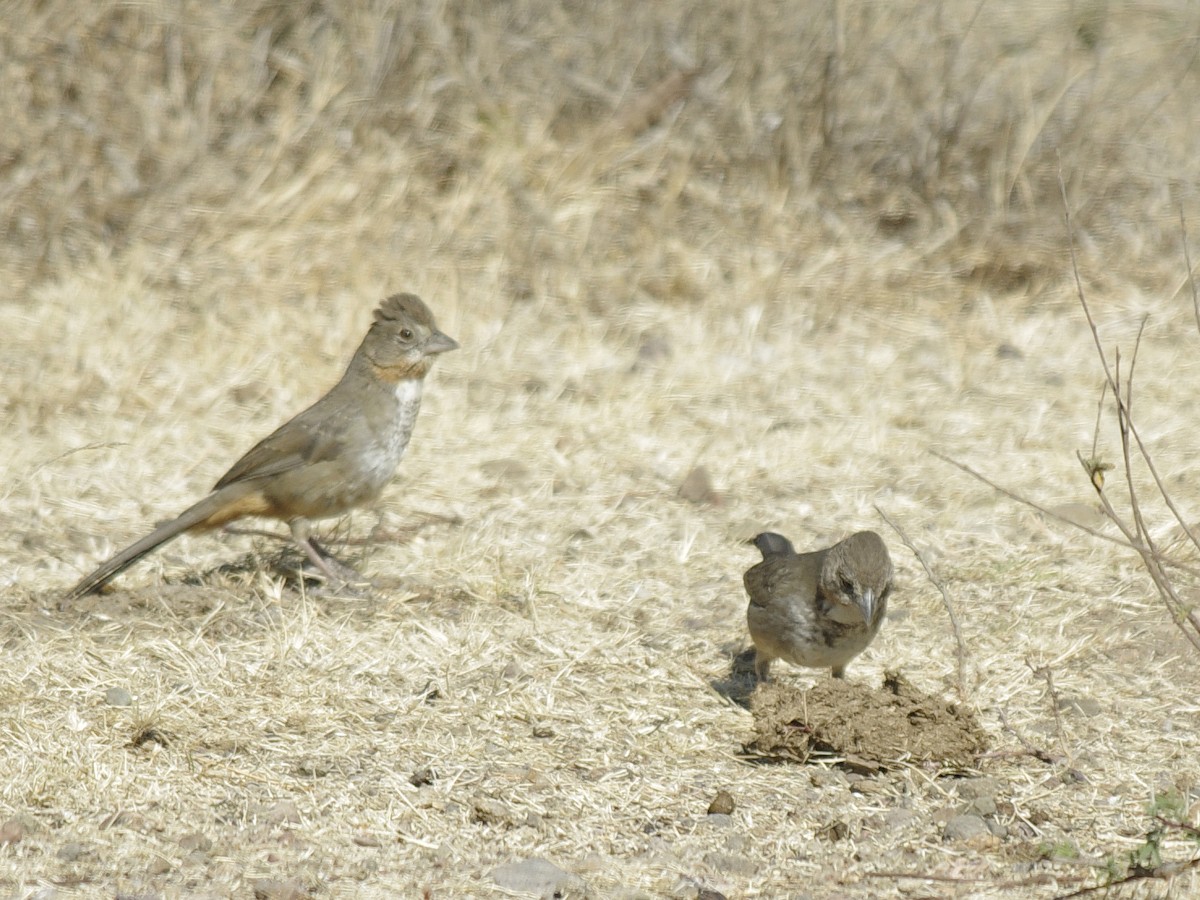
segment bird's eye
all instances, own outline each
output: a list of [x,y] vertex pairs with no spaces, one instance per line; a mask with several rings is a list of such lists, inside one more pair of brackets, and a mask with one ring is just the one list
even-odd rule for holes
[[405,328],[400,331],[400,336],[403,340],[407,341],[411,341],[414,337],[414,333],[409,329]]
[[840,579],[840,588],[847,594],[854,594],[854,587],[851,581],[847,578],[844,577]]

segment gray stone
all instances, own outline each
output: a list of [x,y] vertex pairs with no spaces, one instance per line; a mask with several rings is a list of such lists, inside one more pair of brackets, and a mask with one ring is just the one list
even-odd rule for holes
[[963,842],[984,836],[990,836],[991,832],[983,818],[975,815],[956,815],[947,822],[943,830],[943,840],[953,842]]
[[472,821],[487,825],[513,824],[513,814],[507,805],[498,800],[482,796],[476,796],[472,801]]
[[1059,697],[1057,705],[1060,710],[1080,714],[1087,717],[1093,717],[1100,714],[1103,710],[1102,704],[1094,697],[1082,695]]
[[985,796],[991,798],[999,792],[1001,786],[998,779],[990,777],[960,779],[955,786],[955,793],[964,800],[970,800]]
[[983,817],[994,816],[997,811],[997,806],[994,798],[987,796],[982,796],[973,799],[964,805],[961,811],[962,814],[975,815]]
[[517,862],[503,864],[492,871],[491,876],[498,886],[509,890],[536,894],[544,898],[571,896],[580,896],[586,893],[586,886],[580,878],[563,870],[554,864],[544,859],[536,857]]
[[704,855],[703,860],[706,865],[713,870],[728,875],[740,877],[752,877],[758,873],[758,865],[749,858],[736,854],[712,851]]
[[156,856],[150,862],[147,867],[147,873],[152,877],[164,875],[172,871],[171,861],[161,856]]
[[267,821],[275,825],[290,824],[297,824],[301,822],[301,816],[295,801],[288,799],[279,801],[271,805],[264,810],[264,816]]
[[200,832],[190,832],[181,836],[177,842],[182,850],[186,852],[211,850],[212,846],[212,842],[207,836]]
[[883,830],[889,832],[901,830],[911,825],[917,818],[917,814],[910,809],[902,808],[896,808],[889,811],[883,815],[882,820]]
[[310,895],[306,888],[297,879],[282,881],[266,878],[262,878],[255,881],[252,886],[253,893],[256,900],[300,900]]
[[75,862],[87,853],[87,846],[81,842],[74,841],[70,841],[63,844],[57,852],[57,858],[66,862]]

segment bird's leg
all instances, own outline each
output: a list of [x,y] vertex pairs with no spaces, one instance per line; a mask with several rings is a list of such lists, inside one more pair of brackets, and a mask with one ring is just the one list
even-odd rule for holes
[[756,649],[755,654],[755,671],[756,681],[761,683],[769,681],[769,669],[773,658],[765,655],[761,650]]
[[341,563],[341,561],[314,538],[310,537],[308,542],[312,549],[322,558],[326,560]]
[[[352,582],[362,582],[366,580],[350,566],[337,560],[333,555],[324,550],[311,535],[311,525],[307,519],[299,517],[288,522],[293,538],[297,544],[305,553],[308,558],[325,577],[329,586],[348,585]],[[335,567],[341,571],[335,571]]]
[[325,576],[329,585],[337,584],[339,580],[311,537],[311,527],[309,521],[302,517],[298,517],[288,522],[294,540],[305,553],[309,559]]
[[846,666],[842,665],[840,666],[836,666],[832,668],[832,678],[844,679]]

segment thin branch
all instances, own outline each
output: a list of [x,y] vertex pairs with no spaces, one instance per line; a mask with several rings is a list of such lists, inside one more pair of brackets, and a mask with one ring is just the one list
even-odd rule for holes
[[[1200,550],[1200,542],[1172,500],[1161,479],[1150,455],[1133,423],[1131,410],[1133,365],[1131,361],[1125,401],[1122,401],[1119,380],[1119,350],[1116,376],[1110,369],[1099,335],[1098,329],[1086,298],[1079,272],[1069,205],[1060,164],[1058,174],[1074,280],[1078,298],[1089,326],[1108,385],[1113,391],[1117,404],[1118,419],[1122,426],[1123,448],[1125,452],[1127,476],[1135,518],[1140,518],[1132,481],[1132,475],[1128,452],[1126,428],[1133,437],[1162,497],[1178,523],[1195,546]],[[1200,329],[1200,305],[1186,245],[1186,225],[1184,222],[1185,252],[1198,325]],[[1134,359],[1135,363],[1146,321],[1143,317],[1135,344]]]
[[1062,172],[1060,159],[1058,170],[1058,180],[1063,204],[1065,221],[1068,237],[1068,243],[1073,273],[1079,297],[1081,301],[1106,378],[1109,385],[1119,397],[1119,390],[1112,373],[1099,336],[1098,329],[1083,296],[1076,252],[1073,236],[1073,229],[1069,204]]
[[1165,826],[1171,829],[1182,831],[1192,840],[1200,840],[1200,829],[1182,822],[1170,819],[1160,815],[1156,815],[1155,819]]
[[[1171,498],[1134,423],[1131,410],[1133,369],[1145,324],[1144,319],[1140,327],[1124,395],[1120,388],[1120,355],[1118,350],[1115,371],[1109,366],[1094,318],[1086,298],[1079,273],[1069,206],[1060,164],[1059,181],[1077,295],[1090,329],[1108,386],[1113,390],[1121,442],[1122,456],[1134,525],[1132,529],[1117,517],[1100,484],[1096,484],[1094,465],[1091,471],[1098,495],[1106,511],[1141,558],[1174,622],[1196,649],[1200,651],[1200,615],[1183,603],[1163,566],[1171,564],[1157,547],[1146,525],[1134,483],[1131,438],[1167,507],[1194,546],[1200,549],[1200,542]],[[1189,259],[1189,281],[1192,272]],[[1196,305],[1194,285],[1193,301]]]
[[862,877],[880,879],[908,879],[951,884],[987,884],[999,889],[1010,889],[1029,886],[1042,885],[1054,882],[1076,883],[1085,879],[1081,876],[1073,876],[1053,875],[1049,873],[1040,873],[1027,878],[1005,881],[984,877],[953,876],[924,873],[885,870],[862,873]]
[[966,680],[966,662],[967,650],[956,611],[946,587],[934,572],[924,556],[911,540],[902,528],[876,504],[874,509],[896,533],[905,545],[919,561],[931,583],[939,590],[951,624],[956,643],[957,667],[957,685],[960,698],[965,702],[969,695]]
[[1056,895],[1055,900],[1069,900],[1095,893],[1106,892],[1117,886],[1143,880],[1169,880],[1192,868],[1200,866],[1200,857],[1194,859],[1178,862],[1165,863],[1152,869],[1137,869],[1124,877],[1093,886],[1082,888],[1067,894]]
[[1014,726],[1010,724],[1002,707],[998,712],[1002,728],[1012,734],[1022,746],[1025,753],[1040,761],[1049,765],[1056,765],[1063,760],[1055,758],[1049,751],[1034,745],[1023,736]]
[[[1118,419],[1122,434],[1123,447],[1130,435],[1136,444],[1143,461],[1166,505],[1193,545],[1200,549],[1200,541],[1175,504],[1165,486],[1149,452],[1142,440],[1140,434],[1133,421],[1131,408],[1133,363],[1131,362],[1126,388],[1126,398],[1123,404],[1118,400]],[[1131,495],[1131,504],[1136,517],[1140,519],[1140,508],[1133,493],[1132,474],[1127,473]],[[1134,354],[1135,361],[1145,324],[1145,318],[1139,331]],[[1081,300],[1087,309],[1081,285],[1078,287]]]
[[[936,450],[928,450],[932,455],[950,464],[987,485],[997,492],[1020,504],[1030,507],[1050,518],[1078,529],[1098,538],[1126,549],[1141,552],[1135,544],[1136,537],[1129,531],[1130,540],[1124,540],[1064,516],[1010,489],[1006,488],[969,466]],[[1162,554],[1162,562],[1166,565],[1200,578],[1200,569]],[[1115,510],[1110,513],[1110,518],[1115,516]],[[1115,520],[1119,528],[1121,523]]]
[[57,463],[77,453],[94,450],[109,449],[126,446],[126,442],[96,442],[69,449],[48,460],[43,461],[35,465],[25,473],[14,478],[7,486],[4,492],[0,497],[0,501],[6,500],[22,485],[30,480],[44,469]]
[[[1130,411],[1132,400],[1132,372],[1145,323],[1140,328],[1124,396],[1120,388],[1120,354],[1118,348],[1115,372],[1110,370],[1099,344],[1098,331],[1076,269],[1075,277],[1078,297],[1097,342],[1098,352],[1115,399],[1125,475],[1134,525],[1133,530],[1119,517],[1102,489],[1102,484],[1096,485],[1094,467],[1090,473],[1099,498],[1108,516],[1117,526],[1140,557],[1175,623],[1196,649],[1200,651],[1200,614],[1188,608],[1178,595],[1162,565],[1172,563],[1157,547],[1144,520],[1132,474],[1133,465],[1131,437],[1162,498],[1178,524],[1195,546],[1200,547],[1200,543],[1172,499],[1132,419]],[[1074,245],[1072,237],[1069,241],[1074,256]],[[1191,568],[1176,566],[1190,572]],[[1185,622],[1191,624],[1191,630],[1185,626]]]
[[1180,222],[1184,257],[1187,268],[1187,278],[1192,294],[1193,306],[1198,332],[1200,332],[1200,301],[1189,249],[1186,220],[1181,202],[1180,211]]
[[[1098,453],[1098,442],[1104,402],[1105,397],[1107,393],[1107,383],[1103,383],[1100,395],[1098,402],[1096,422],[1094,429],[1093,442],[1091,456],[1092,461],[1097,461]],[[1102,488],[1102,480],[1100,486]]]
[[1054,682],[1052,670],[1049,665],[1039,666],[1034,665],[1030,660],[1026,659],[1026,664],[1035,675],[1043,678],[1046,683],[1052,714],[1055,721],[1055,725],[1061,748],[1069,765],[1073,764],[1073,757],[1067,742],[1059,705],[1059,696]]

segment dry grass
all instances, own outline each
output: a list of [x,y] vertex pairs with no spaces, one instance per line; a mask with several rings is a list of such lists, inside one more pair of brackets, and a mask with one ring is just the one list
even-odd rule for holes
[[[1178,212],[1200,219],[1195,8],[1187,4],[755,4],[561,4],[236,4],[46,3],[0,7],[0,417],[0,545],[5,563],[0,590],[0,823],[0,882],[8,896],[246,896],[299,885],[321,896],[495,896],[494,866],[539,855],[580,877],[594,897],[694,896],[701,885],[735,897],[1048,897],[1103,878],[1093,866],[1144,844],[1151,799],[1170,790],[1200,802],[1196,660],[1132,556],[1005,502],[928,452],[943,451],[1052,506],[1095,502],[1074,451],[1090,450],[1100,374],[1070,278],[1056,172],[1067,179],[1089,299],[1105,339],[1128,342],[1150,312],[1138,364],[1139,427],[1177,503],[1194,518],[1200,498],[1193,403],[1200,377],[1179,249]],[[954,599],[967,649],[966,684],[998,754],[980,761],[1005,836],[946,843],[941,822],[964,806],[961,781],[912,767],[861,784],[823,767],[752,765],[739,755],[752,722],[717,690],[746,640],[740,575],[755,555],[739,541],[768,525],[809,546],[879,523],[876,504],[903,527]],[[241,451],[332,384],[383,294],[417,290],[464,349],[438,363],[410,454],[378,509],[356,514],[338,534],[402,531],[429,513],[458,518],[361,552],[383,589],[370,601],[299,595],[262,569],[214,571],[270,544],[245,538],[183,539],[121,577],[116,593],[60,614],[57,595],[100,558],[198,497]],[[900,581],[895,614],[851,676],[871,683],[893,667],[925,690],[954,695],[957,651],[939,591],[894,539]],[[722,503],[696,506],[676,493],[695,464],[710,471]],[[1127,896],[1188,896],[1200,879],[1123,888]],[[704,814],[722,787],[738,802],[729,823]],[[1163,854],[1185,859],[1195,848],[1168,839]]]

